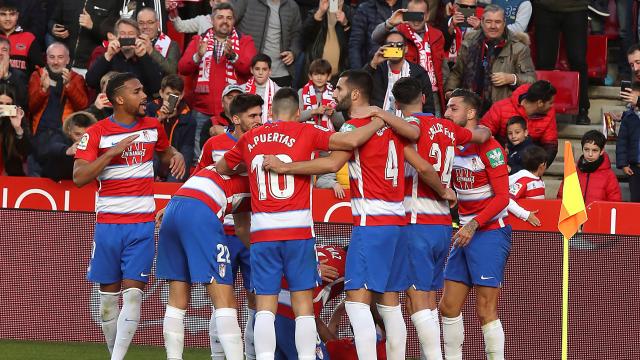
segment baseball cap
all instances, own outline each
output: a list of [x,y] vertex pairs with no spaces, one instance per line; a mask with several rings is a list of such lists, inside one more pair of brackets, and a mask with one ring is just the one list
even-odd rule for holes
[[230,93],[230,92],[237,91],[244,94],[245,90],[243,85],[232,84],[228,84],[224,89],[222,93],[222,97],[223,97]]

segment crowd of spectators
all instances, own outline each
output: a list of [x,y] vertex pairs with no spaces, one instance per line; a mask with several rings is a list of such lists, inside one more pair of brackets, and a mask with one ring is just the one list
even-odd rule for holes
[[[511,175],[525,171],[539,178],[559,152],[554,100],[557,90],[547,81],[537,80],[536,69],[555,69],[560,37],[564,37],[570,69],[580,72],[579,113],[575,118],[576,124],[590,124],[586,54],[588,32],[601,33],[608,12],[602,1],[572,0],[318,0],[215,0],[196,2],[173,0],[62,0],[32,1],[0,0],[0,105],[16,105],[20,110],[0,118],[0,166],[2,174],[16,176],[42,176],[58,180],[71,178],[71,164],[77,143],[88,126],[111,115],[111,105],[105,95],[106,83],[117,72],[131,72],[139,78],[149,99],[146,114],[161,121],[174,147],[180,151],[189,164],[195,167],[207,138],[233,130],[227,107],[237,93],[254,93],[263,97],[263,122],[271,120],[271,99],[279,87],[294,87],[301,98],[301,120],[338,130],[347,115],[336,111],[332,93],[336,76],[346,69],[363,68],[374,77],[372,104],[396,113],[392,87],[402,77],[412,77],[420,83],[424,97],[423,112],[443,116],[449,94],[456,88],[471,89],[483,100],[481,121],[508,151]],[[640,92],[640,48],[633,46],[637,36],[631,28],[631,0],[617,2],[621,52],[616,59],[621,79],[631,78],[634,86],[620,94],[629,107],[621,117],[616,164],[629,177],[633,201],[640,201],[640,124],[638,96]],[[601,138],[588,131],[582,141],[583,157],[577,162],[581,179],[598,178],[607,183],[604,199],[615,199],[612,182],[619,188]],[[316,180],[318,186],[332,188],[339,194],[345,185],[334,175]],[[157,165],[156,178],[161,181],[184,181],[187,176],[177,179]],[[184,42],[169,38],[168,25],[185,34]],[[536,163],[543,150],[546,156],[543,170]],[[601,199],[596,191],[590,190],[586,197]],[[601,180],[587,182],[589,186],[600,186]],[[601,152],[599,157],[586,155]]]

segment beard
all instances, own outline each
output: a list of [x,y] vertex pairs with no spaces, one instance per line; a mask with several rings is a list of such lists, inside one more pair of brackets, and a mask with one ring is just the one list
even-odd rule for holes
[[339,112],[345,111],[349,111],[352,105],[351,96],[350,98],[350,93],[349,96],[345,96],[342,100],[338,101],[335,108],[335,111],[341,111]]

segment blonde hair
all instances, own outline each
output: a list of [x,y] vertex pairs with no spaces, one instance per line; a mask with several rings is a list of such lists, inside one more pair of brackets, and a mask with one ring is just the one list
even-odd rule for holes
[[71,126],[76,126],[84,128],[88,128],[89,127],[97,122],[97,120],[94,115],[88,112],[84,111],[79,111],[71,114],[66,118],[64,119],[63,124],[63,132],[66,134],[70,134]]

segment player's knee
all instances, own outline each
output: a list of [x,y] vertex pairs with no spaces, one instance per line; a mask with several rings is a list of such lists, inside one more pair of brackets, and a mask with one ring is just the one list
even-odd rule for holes
[[441,315],[441,316],[446,317],[452,318],[456,317],[461,313],[461,309],[459,307],[443,298],[439,304],[438,309]]
[[479,297],[477,301],[476,308],[477,315],[479,319],[481,324],[486,324],[494,320],[498,319],[497,306],[493,302],[482,299]]

